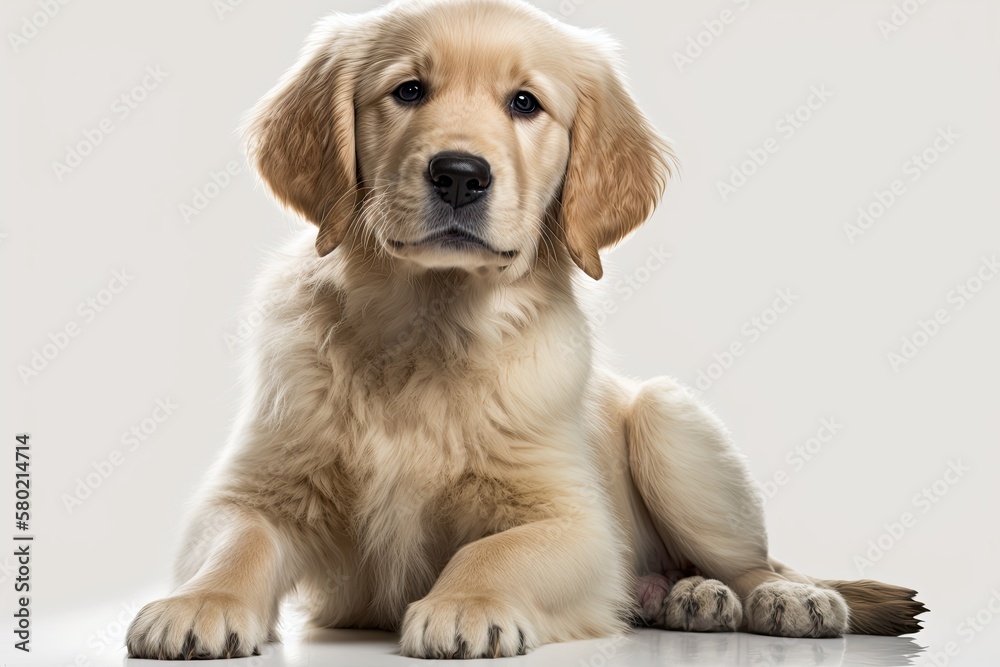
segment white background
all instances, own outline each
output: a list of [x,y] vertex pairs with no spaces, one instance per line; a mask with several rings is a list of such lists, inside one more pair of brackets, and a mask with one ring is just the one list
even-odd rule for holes
[[[893,18],[893,1],[807,2],[779,0],[643,3],[631,0],[546,0],[537,5],[580,26],[602,26],[621,40],[633,92],[658,127],[674,139],[684,167],[653,219],[609,259],[604,338],[624,373],[644,377],[667,373],[692,384],[736,340],[746,350],[703,393],[733,432],[759,481],[784,479],[766,505],[773,554],[805,572],[831,578],[869,577],[916,588],[932,610],[915,644],[930,647],[917,664],[955,642],[958,663],[979,664],[998,653],[999,619],[971,633],[962,625],[1000,591],[997,464],[1000,278],[989,282],[961,308],[948,295],[1000,251],[997,198],[1000,101],[998,90],[1000,5],[984,0],[926,1],[892,33],[878,25]],[[312,23],[330,10],[361,11],[374,2],[243,2],[224,13],[209,0],[163,3],[92,0],[65,4],[24,42],[12,44],[41,10],[37,0],[16,0],[3,4],[0,202],[0,282],[3,292],[2,435],[10,441],[0,481],[1,503],[13,503],[13,435],[32,433],[34,646],[48,657],[11,650],[12,557],[0,558],[0,654],[9,664],[120,663],[119,610],[166,593],[184,507],[227,434],[237,401],[238,337],[250,283],[266,255],[298,224],[274,205],[245,169],[187,222],[180,211],[231,161],[244,164],[236,130],[241,116],[289,67]],[[853,244],[844,231],[897,178],[906,190]],[[895,369],[888,358],[940,308],[949,318],[911,360]],[[718,186],[771,137],[779,148],[725,201]],[[791,290],[795,304],[753,342],[742,327],[770,307],[778,290]],[[73,322],[80,332],[26,382],[18,368]],[[107,118],[113,127],[71,173],[56,174],[53,166]],[[152,416],[158,398],[180,406],[131,452],[121,435]],[[948,127],[958,138],[914,182],[907,164]],[[123,459],[71,512],[65,501],[117,449]],[[788,458],[816,434],[826,417],[843,426],[801,467]],[[78,304],[102,296],[115,270],[134,277],[90,321]],[[167,73],[125,117],[119,97],[142,84],[148,67]],[[939,481],[933,504],[913,499],[945,474],[953,462],[969,469],[953,484]],[[879,664],[905,664],[912,645],[886,644]],[[832,94],[817,110],[800,110],[815,86]],[[859,561],[880,538],[889,548],[859,573]],[[826,649],[822,664],[851,664],[850,640],[844,653]],[[652,247],[672,254],[660,270],[646,270]],[[805,119],[790,138],[778,123],[798,111]],[[700,38],[705,47],[681,67],[675,57]],[[896,538],[886,529],[909,511],[915,520]],[[713,36],[707,26],[725,11],[731,21]],[[110,633],[114,651],[92,637],[100,630]],[[0,536],[14,533],[10,507]],[[635,642],[665,642],[646,632]]]

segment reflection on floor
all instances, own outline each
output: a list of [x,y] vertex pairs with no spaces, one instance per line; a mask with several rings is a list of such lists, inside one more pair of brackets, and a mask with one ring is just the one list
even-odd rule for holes
[[[526,667],[584,667],[696,665],[768,666],[773,665],[806,666],[913,665],[923,648],[910,638],[852,636],[836,639],[787,639],[735,633],[699,634],[643,629],[622,637],[544,646],[524,657],[501,663],[486,660],[464,661],[463,666],[508,664]],[[371,631],[337,630],[309,630],[280,644],[268,646],[259,657],[235,661],[200,661],[196,667],[207,667],[217,664],[233,667],[299,667],[328,665],[417,666],[436,662],[409,659],[398,655],[397,635]],[[152,661],[125,660],[126,667],[149,667],[163,664]]]

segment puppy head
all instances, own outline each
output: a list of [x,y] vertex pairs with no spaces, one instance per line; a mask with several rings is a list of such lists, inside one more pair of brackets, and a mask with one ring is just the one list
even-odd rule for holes
[[578,266],[595,279],[602,275],[599,250],[619,241],[646,219],[661,195],[673,160],[669,149],[636,106],[617,72],[613,45],[602,35],[568,27],[515,0],[410,0],[359,16],[331,16],[316,27],[298,64],[255,109],[248,129],[250,155],[276,197],[318,226],[317,250],[325,256],[351,235],[359,235],[401,262],[423,269],[453,268],[518,276],[530,269],[543,244],[562,243]]

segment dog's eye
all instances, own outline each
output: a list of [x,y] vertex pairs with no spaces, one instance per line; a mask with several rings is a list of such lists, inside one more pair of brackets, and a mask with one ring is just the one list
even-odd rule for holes
[[532,94],[525,91],[520,91],[513,96],[510,106],[513,112],[523,115],[532,115],[541,109],[538,100]]
[[424,86],[419,81],[413,80],[404,83],[397,88],[393,94],[396,99],[403,103],[410,104],[418,102],[424,97],[425,93]]

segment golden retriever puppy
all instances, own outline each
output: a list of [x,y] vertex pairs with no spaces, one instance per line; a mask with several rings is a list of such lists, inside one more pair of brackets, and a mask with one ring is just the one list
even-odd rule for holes
[[640,112],[619,76],[613,44],[602,33],[571,28],[516,0],[405,1],[358,16],[334,15],[318,24],[296,66],[253,112],[247,129],[251,159],[275,197],[313,224],[264,273],[258,296],[273,304],[255,335],[248,364],[246,401],[231,441],[205,487],[179,559],[175,593],[142,609],[128,631],[127,646],[132,657],[173,658],[249,656],[273,638],[280,601],[296,590],[319,626],[399,630],[403,655],[429,658],[514,656],[546,643],[612,635],[636,621],[672,629],[757,632],[790,637],[833,637],[847,632],[897,634],[918,630],[914,592],[873,582],[827,582],[804,577],[769,558],[759,489],[719,421],[683,387],[667,377],[638,384],[614,375],[595,358],[578,291],[603,275],[600,254],[647,219],[675,166],[670,148]]

